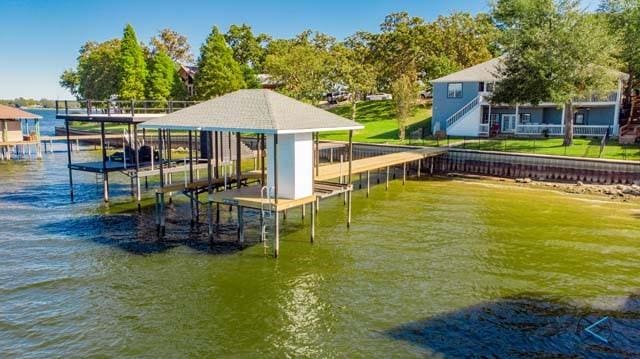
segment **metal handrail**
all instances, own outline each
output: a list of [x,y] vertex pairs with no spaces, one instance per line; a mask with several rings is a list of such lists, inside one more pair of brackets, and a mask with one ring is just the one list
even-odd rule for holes
[[[105,114],[110,117],[113,114],[130,114],[134,116],[137,114],[171,113],[198,103],[201,101],[169,100],[170,101],[147,100],[134,100],[130,101],[116,100],[82,100],[78,101],[56,100],[55,105],[57,115],[63,114],[68,115],[71,109],[72,113],[101,114]],[[70,106],[71,102],[78,106]],[[79,113],[77,110],[83,110]]]

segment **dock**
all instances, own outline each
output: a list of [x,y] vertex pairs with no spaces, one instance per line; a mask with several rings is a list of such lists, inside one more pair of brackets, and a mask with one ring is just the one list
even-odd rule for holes
[[[314,242],[316,217],[321,201],[336,196],[344,196],[347,229],[351,226],[354,175],[359,175],[362,188],[362,174],[367,174],[367,195],[370,187],[370,172],[386,169],[388,190],[390,168],[403,168],[403,184],[409,170],[417,169],[418,178],[425,165],[432,172],[435,158],[446,153],[446,149],[398,147],[378,156],[354,159],[353,131],[363,129],[360,124],[269,90],[239,90],[196,105],[177,109],[170,107],[159,113],[156,107],[145,105],[154,110],[147,114],[133,103],[108,103],[99,106],[88,100],[85,111],[70,110],[66,101],[62,111],[57,112],[56,117],[65,120],[66,136],[43,139],[48,141],[67,140],[70,193],[73,201],[73,170],[101,174],[105,202],[109,202],[109,174],[120,172],[131,179],[131,192],[141,209],[141,178],[148,189],[147,177],[159,176],[159,186],[154,189],[157,233],[161,239],[165,234],[165,196],[171,201],[173,193],[184,195],[190,200],[192,229],[201,222],[201,207],[206,207],[206,223],[211,241],[218,234],[222,225],[220,213],[222,206],[237,210],[237,242],[242,246],[245,240],[244,217],[245,210],[258,211],[260,216],[260,240],[266,249],[272,247],[274,258],[279,254],[280,219],[290,210],[300,209],[303,217],[309,213],[311,228],[310,241]],[[101,160],[74,164],[71,154],[71,143],[90,138],[69,133],[70,121],[93,122],[100,126]],[[105,124],[126,125],[122,135],[110,135],[122,140],[122,154],[107,156]],[[319,142],[319,133],[329,131],[349,131],[348,142]],[[187,157],[173,158],[176,136],[181,136]],[[253,159],[253,171],[241,164],[248,159]]]
[[[352,174],[359,174],[378,170],[380,169],[402,165],[413,162],[419,163],[426,158],[432,158],[446,153],[446,149],[434,148],[427,148],[423,149],[417,149],[366,158],[352,161]],[[347,173],[347,166],[342,163],[335,163],[317,167],[316,181],[324,181],[344,177]]]

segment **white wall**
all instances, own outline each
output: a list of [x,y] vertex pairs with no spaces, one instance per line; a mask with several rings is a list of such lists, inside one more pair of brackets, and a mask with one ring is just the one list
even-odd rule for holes
[[[277,159],[278,173],[278,198],[297,199],[312,195],[313,191],[313,144],[311,132],[302,134],[294,134],[278,135]],[[275,186],[274,179],[274,158],[273,154],[274,142],[274,135],[267,135],[267,184],[270,188]]]
[[6,135],[6,142],[15,142],[22,141],[23,138],[20,121],[6,120],[0,120],[0,142],[3,142],[3,139]]
[[481,118],[481,106],[477,106],[474,110],[466,114],[463,118],[458,121],[453,125],[447,129],[447,135],[452,136],[479,136],[479,129]]

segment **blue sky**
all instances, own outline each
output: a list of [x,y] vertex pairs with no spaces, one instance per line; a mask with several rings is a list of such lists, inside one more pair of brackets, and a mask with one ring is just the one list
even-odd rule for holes
[[[88,40],[100,41],[120,36],[124,24],[131,23],[136,29],[139,39],[146,42],[160,29],[169,27],[188,36],[195,53],[212,26],[216,25],[225,31],[230,24],[248,23],[257,32],[264,32],[276,37],[290,37],[306,29],[313,29],[330,34],[340,39],[359,30],[376,31],[384,16],[392,12],[405,11],[428,20],[457,11],[479,12],[488,10],[488,0],[434,0],[388,1],[373,0],[361,1],[334,0],[312,1],[293,0],[269,1],[244,0],[240,1],[200,1],[130,0],[90,1],[0,0],[0,98],[26,97],[60,99],[71,98],[70,94],[58,86],[58,77],[63,70],[74,66],[79,47]],[[584,0],[585,6],[594,7],[598,0]]]

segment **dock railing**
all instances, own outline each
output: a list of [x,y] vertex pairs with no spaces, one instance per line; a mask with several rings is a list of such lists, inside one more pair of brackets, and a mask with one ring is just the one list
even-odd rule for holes
[[55,104],[56,116],[61,115],[69,115],[73,114],[80,115],[129,115],[134,116],[137,114],[154,114],[171,113],[188,107],[195,104],[199,103],[199,101],[177,101],[171,100],[167,101],[147,100],[133,100],[129,101],[117,100],[83,100],[79,101],[61,100],[56,100]]

